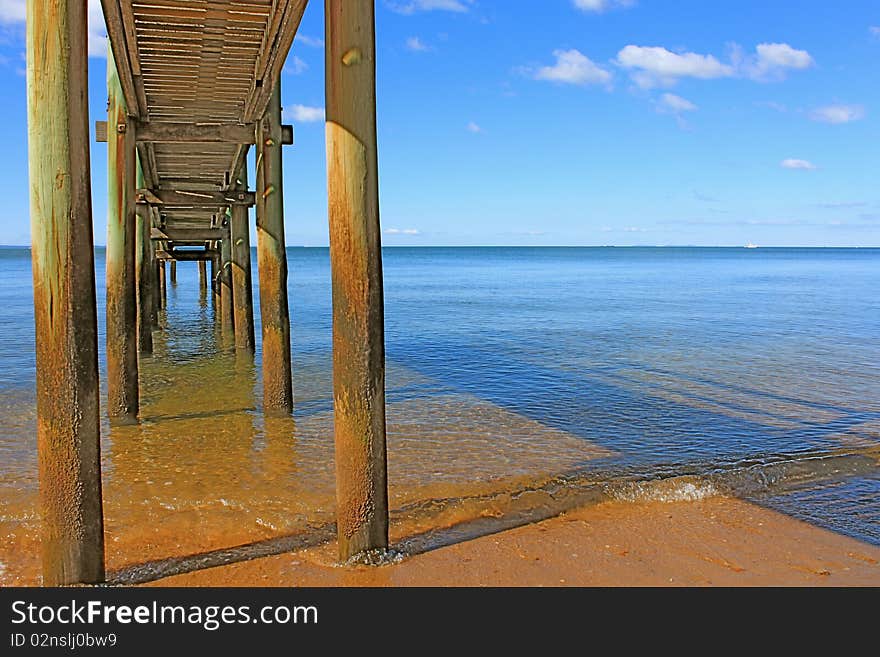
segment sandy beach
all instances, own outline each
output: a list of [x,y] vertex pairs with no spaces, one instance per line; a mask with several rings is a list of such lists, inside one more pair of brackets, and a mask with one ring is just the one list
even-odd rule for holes
[[306,550],[168,577],[151,584],[157,586],[678,586],[880,586],[880,549],[740,500],[720,497],[691,502],[610,502],[579,509],[542,522],[413,555],[389,566],[336,566],[334,542]]

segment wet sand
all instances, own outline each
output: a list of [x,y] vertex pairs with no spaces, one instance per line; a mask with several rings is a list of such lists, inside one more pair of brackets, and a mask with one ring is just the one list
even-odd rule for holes
[[817,527],[737,499],[719,497],[696,501],[678,502],[611,502],[585,507],[545,521],[427,551],[386,566],[339,566],[334,563],[335,542],[300,551],[183,574],[151,582],[153,586],[646,586],[880,586],[880,548]]

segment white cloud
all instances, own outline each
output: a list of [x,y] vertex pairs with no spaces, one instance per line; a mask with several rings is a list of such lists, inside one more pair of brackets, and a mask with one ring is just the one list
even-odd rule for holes
[[582,11],[598,13],[603,12],[614,7],[629,7],[635,5],[635,0],[572,0],[572,4],[578,9]]
[[320,38],[310,36],[298,33],[295,38],[295,43],[300,43],[306,46],[312,47],[319,48],[324,46],[324,40]]
[[285,119],[304,123],[309,122],[316,122],[323,121],[325,117],[325,111],[323,107],[316,107],[299,104],[294,104],[289,109],[285,109],[284,114]]
[[880,26],[871,26],[869,29],[870,33],[877,37],[880,37]]
[[294,55],[288,59],[284,66],[283,71],[290,74],[297,75],[301,74],[309,68],[307,63],[297,56]]
[[467,124],[466,129],[472,133],[477,134],[482,132],[482,127],[472,121]]
[[[107,57],[107,38],[102,9],[100,0],[88,0],[88,57]],[[24,23],[26,19],[26,0],[0,0],[0,24],[13,24]]]
[[815,121],[833,124],[842,124],[858,120],[864,117],[865,113],[864,107],[857,105],[836,104],[818,108],[809,113],[809,117]]
[[662,47],[647,47],[628,45],[618,53],[616,61],[618,65],[632,71],[631,75],[634,82],[642,88],[664,87],[673,86],[681,77],[691,77],[701,79],[712,79],[732,76],[736,72],[733,67],[722,63],[711,55],[703,55],[691,52],[675,53]]
[[785,43],[763,43],[756,46],[755,53],[747,56],[737,44],[730,44],[730,62],[725,64],[713,55],[688,52],[674,52],[662,47],[649,47],[628,45],[619,52],[615,61],[621,67],[630,70],[633,81],[640,87],[645,89],[674,86],[681,78],[714,79],[738,76],[760,81],[782,80],[789,71],[807,69],[816,63],[806,50],[798,50]]
[[411,228],[402,229],[396,228],[388,228],[384,230],[384,234],[391,235],[402,235],[413,236],[420,235],[421,231],[417,229]]
[[784,160],[779,164],[782,168],[794,170],[814,170],[818,167],[811,162],[806,160],[789,158]]
[[674,94],[668,93],[664,93],[658,102],[658,106],[661,110],[677,114],[684,112],[689,112],[696,111],[698,108],[694,103]]
[[385,3],[390,10],[400,14],[409,15],[419,12],[433,11],[437,10],[461,13],[467,12],[473,0],[411,0],[408,2],[394,2],[390,0]]
[[416,52],[426,52],[432,49],[428,45],[421,41],[419,37],[414,36],[406,39],[406,47],[410,50]]
[[540,67],[536,69],[526,70],[536,79],[576,85],[599,84],[607,84],[611,79],[611,74],[597,65],[591,60],[576,49],[552,51],[557,60],[554,65]]
[[26,18],[26,0],[0,0],[0,23],[8,24],[15,23],[24,22]]
[[733,56],[735,60],[739,60],[740,69],[745,76],[758,81],[782,80],[788,70],[803,70],[811,67],[815,63],[811,55],[806,50],[798,50],[785,43],[763,43],[756,46],[756,51],[754,55],[743,58],[739,46],[733,45]]

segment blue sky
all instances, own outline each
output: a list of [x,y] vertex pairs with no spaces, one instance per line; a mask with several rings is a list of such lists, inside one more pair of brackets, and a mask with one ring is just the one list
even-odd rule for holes
[[[880,246],[880,4],[874,0],[815,1],[691,0],[377,0],[377,66],[381,217],[386,245],[532,244],[537,245],[741,245]],[[327,245],[323,110],[323,2],[311,0],[281,82],[286,118],[296,126],[296,146],[285,151],[285,217],[288,245]],[[0,184],[5,210],[0,220],[0,245],[29,242],[23,0],[0,0],[0,126],[4,147]],[[90,0],[92,21],[90,42],[91,122],[104,119],[106,96],[100,3]],[[91,145],[95,239],[103,245],[106,231],[106,145]]]

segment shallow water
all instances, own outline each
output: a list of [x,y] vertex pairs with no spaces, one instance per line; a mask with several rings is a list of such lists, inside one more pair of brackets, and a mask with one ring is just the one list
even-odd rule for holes
[[[459,520],[541,517],[593,497],[693,499],[718,492],[738,494],[825,527],[880,545],[880,508],[877,504],[880,422],[880,250],[863,249],[397,248],[385,250],[390,490],[394,519],[416,532]],[[138,427],[103,428],[106,533],[110,568],[134,573],[139,564],[261,541],[257,551],[286,536],[326,537],[334,519],[329,266],[327,249],[288,249],[296,409],[292,419],[270,420],[260,413],[260,365],[239,360],[219,345],[210,300],[199,296],[196,264],[181,262],[151,358],[141,360],[142,422]],[[0,583],[31,582],[36,578],[39,525],[36,500],[33,319],[29,254],[26,249],[0,249],[0,524]],[[103,374],[103,252],[97,253],[101,365]]]

